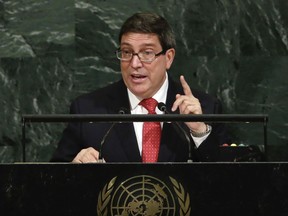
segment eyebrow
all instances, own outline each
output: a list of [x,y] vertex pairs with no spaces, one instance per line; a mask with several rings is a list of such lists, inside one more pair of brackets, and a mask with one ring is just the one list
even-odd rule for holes
[[[145,44],[141,44],[141,46],[147,46],[156,47],[156,44],[152,43],[143,43]],[[125,45],[132,46],[130,43],[124,42],[119,45]]]

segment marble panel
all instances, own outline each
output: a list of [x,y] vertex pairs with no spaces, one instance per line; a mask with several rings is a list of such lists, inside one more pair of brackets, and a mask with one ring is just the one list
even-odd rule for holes
[[[222,100],[224,113],[235,114],[269,114],[268,132],[269,160],[274,161],[288,160],[287,117],[287,109],[288,31],[288,2],[284,0],[214,0],[164,0],[154,1],[116,0],[53,0],[5,1],[0,1],[0,118],[0,162],[12,162],[21,160],[21,114],[68,113],[70,101],[77,96],[106,85],[121,78],[119,63],[115,56],[115,51],[118,46],[118,32],[123,21],[137,11],[152,11],[163,15],[171,24],[176,34],[177,46],[175,62],[169,72],[177,80],[181,74],[185,76],[191,87],[200,89],[216,96]],[[62,132],[63,124],[32,124],[27,130],[27,161],[48,161]],[[263,145],[263,125],[232,124],[228,126],[236,143],[241,143]]]

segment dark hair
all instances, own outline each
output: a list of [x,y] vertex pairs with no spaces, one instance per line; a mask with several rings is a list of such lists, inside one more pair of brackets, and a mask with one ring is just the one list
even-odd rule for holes
[[172,29],[166,20],[162,17],[154,13],[136,13],[127,19],[122,26],[120,30],[119,37],[119,41],[121,44],[121,39],[123,35],[130,32],[137,33],[147,33],[156,34],[158,37],[163,50],[164,50],[177,47],[176,46],[175,37]]

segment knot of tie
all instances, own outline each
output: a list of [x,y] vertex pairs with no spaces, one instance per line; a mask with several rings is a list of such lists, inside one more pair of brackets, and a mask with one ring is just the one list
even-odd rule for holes
[[158,104],[157,100],[156,100],[152,98],[146,98],[148,99],[144,99],[140,102],[140,106],[141,105],[147,109],[149,114],[156,114],[155,110]]

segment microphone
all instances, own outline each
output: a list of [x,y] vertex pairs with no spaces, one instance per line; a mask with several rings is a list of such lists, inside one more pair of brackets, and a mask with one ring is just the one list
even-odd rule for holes
[[[192,157],[192,147],[191,147],[192,145],[190,137],[189,137],[184,129],[179,123],[179,122],[174,121],[176,122],[172,122],[173,126],[178,126],[175,128],[178,133],[180,133],[181,131],[181,134],[179,134],[182,138],[184,134],[184,136],[188,144],[188,150],[189,148],[188,154],[188,158],[187,162],[189,163],[193,162]],[[166,105],[162,102],[159,102],[157,108],[158,106],[158,109],[166,114],[170,114],[167,110],[167,109]],[[173,124],[174,123],[176,124]],[[180,132],[179,131],[180,129]]]
[[[111,131],[117,123],[118,122],[113,122],[103,137],[100,144],[99,153],[99,162],[104,162],[104,159],[102,157],[102,148],[105,143],[106,140]],[[123,114],[128,113],[128,112],[127,108],[121,107],[118,112],[118,114]]]

